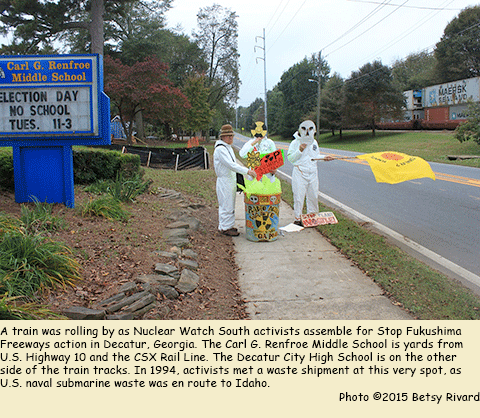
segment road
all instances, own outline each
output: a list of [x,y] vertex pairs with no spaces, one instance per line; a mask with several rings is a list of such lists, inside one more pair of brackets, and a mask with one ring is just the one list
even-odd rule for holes
[[[435,181],[428,178],[409,181],[393,185],[377,183],[367,162],[358,159],[318,162],[320,186],[319,199],[328,206],[341,211],[349,217],[369,224],[371,228],[387,236],[402,248],[451,277],[461,280],[467,286],[480,294],[480,169],[446,164],[430,163],[436,177]],[[354,156],[358,153],[320,148],[321,152],[335,156]],[[293,168],[289,161],[279,170],[284,177],[289,180]],[[248,138],[236,134],[234,146],[241,146]],[[289,144],[277,143],[277,147],[287,151]]]

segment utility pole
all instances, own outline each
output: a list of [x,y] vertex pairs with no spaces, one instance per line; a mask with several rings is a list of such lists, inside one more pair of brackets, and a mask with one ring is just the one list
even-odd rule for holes
[[321,52],[320,50],[318,57],[319,62],[318,63],[318,82],[317,103],[317,141],[319,140],[320,132],[320,117],[321,97],[321,83],[322,63]]
[[263,30],[263,37],[258,36],[254,39],[257,43],[257,39],[263,39],[263,47],[257,46],[254,47],[254,49],[255,53],[257,48],[262,49],[263,49],[264,55],[263,53],[263,58],[257,57],[256,59],[258,64],[258,60],[260,59],[264,61],[264,94],[265,98],[264,102],[265,112],[265,125],[267,132],[268,130],[267,115],[268,114],[267,109],[267,96],[266,75],[266,48],[265,27]]

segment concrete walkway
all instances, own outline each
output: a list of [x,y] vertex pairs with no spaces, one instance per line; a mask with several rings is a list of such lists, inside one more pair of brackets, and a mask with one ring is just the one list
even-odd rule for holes
[[[376,284],[343,256],[314,228],[306,228],[299,232],[286,233],[275,241],[267,242],[253,242],[246,239],[244,195],[237,192],[236,207],[236,225],[241,235],[233,238],[236,249],[236,260],[239,267],[239,283],[247,303],[247,310],[251,319],[268,320],[394,320],[414,319],[398,306],[393,305]],[[292,207],[281,201],[279,227],[290,224],[294,218]]]

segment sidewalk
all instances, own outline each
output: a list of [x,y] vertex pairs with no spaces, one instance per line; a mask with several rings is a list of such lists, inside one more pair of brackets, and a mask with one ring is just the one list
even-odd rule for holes
[[[271,242],[253,242],[246,239],[244,195],[237,192],[236,207],[236,227],[240,232],[240,236],[233,238],[236,250],[236,261],[239,267],[239,284],[247,303],[247,310],[252,320],[375,320],[398,320],[413,319],[409,314],[391,303],[378,286],[342,255],[314,228],[306,228],[299,232],[286,233]],[[282,201],[280,205],[280,227],[290,224],[294,218],[292,207]]]

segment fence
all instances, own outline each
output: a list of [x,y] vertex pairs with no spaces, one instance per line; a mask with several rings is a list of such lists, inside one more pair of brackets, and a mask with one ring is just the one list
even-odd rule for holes
[[114,149],[133,154],[139,155],[141,160],[141,164],[148,167],[179,170],[183,170],[196,168],[205,169],[209,169],[209,155],[207,151],[204,147],[181,148],[136,147],[132,146],[111,145],[108,149]]

